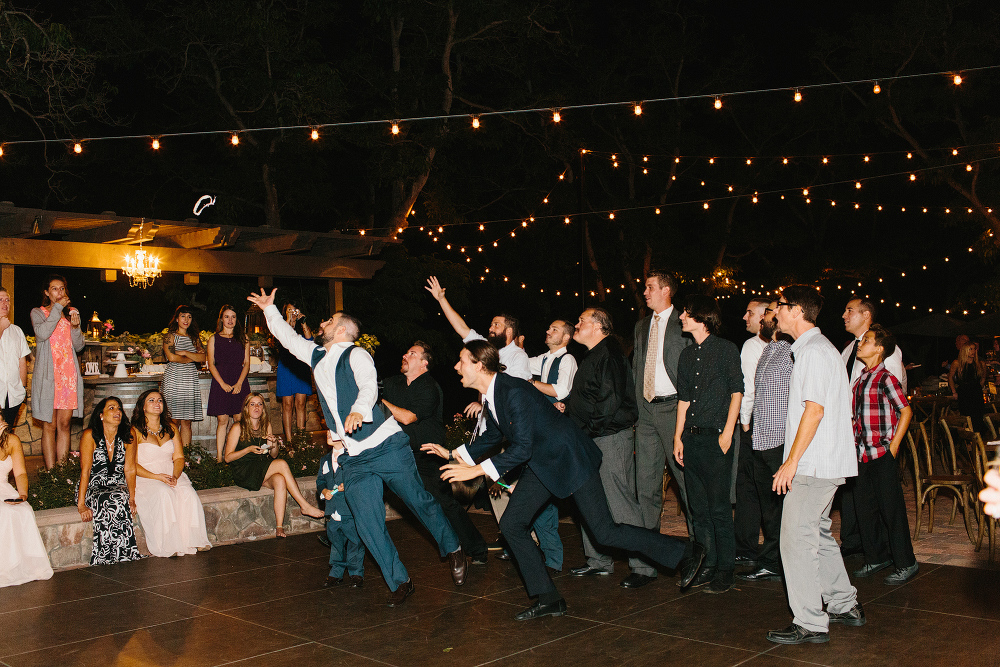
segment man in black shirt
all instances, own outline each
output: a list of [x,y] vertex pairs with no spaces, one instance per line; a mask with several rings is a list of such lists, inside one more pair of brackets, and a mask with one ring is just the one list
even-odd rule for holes
[[[614,522],[642,526],[640,509],[632,488],[634,483],[634,425],[638,412],[635,398],[634,381],[629,363],[613,333],[612,320],[608,312],[599,308],[590,308],[582,313],[576,326],[574,339],[588,348],[589,352],[579,366],[565,408],[566,414],[592,438],[602,453],[600,476]],[[574,576],[608,575],[613,572],[614,558],[595,549],[585,530],[582,536],[587,565],[571,570]],[[620,583],[623,588],[637,588],[652,581],[653,566],[634,557],[629,560],[633,572]]]
[[419,474],[427,491],[440,503],[446,517],[458,536],[465,553],[471,557],[473,563],[485,563],[488,552],[485,540],[469,517],[465,509],[452,495],[450,484],[440,479],[442,460],[438,457],[419,450],[423,443],[445,443],[446,433],[443,423],[443,391],[428,371],[433,359],[432,348],[426,343],[417,340],[403,356],[400,375],[387,379],[384,383],[382,402],[409,437],[410,445],[413,450]]
[[716,300],[704,295],[690,296],[680,317],[683,330],[691,334],[695,344],[682,350],[678,365],[678,403],[673,455],[679,465],[684,466],[688,500],[696,539],[707,551],[703,570],[691,585],[711,584],[706,593],[724,593],[734,585],[735,546],[733,517],[730,496],[734,434],[744,388],[739,351],[734,344],[717,336],[721,323],[721,312]]

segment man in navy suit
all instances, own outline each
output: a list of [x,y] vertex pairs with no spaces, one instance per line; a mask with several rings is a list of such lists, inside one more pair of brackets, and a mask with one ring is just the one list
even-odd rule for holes
[[[495,481],[513,467],[524,464],[524,470],[499,525],[525,581],[529,597],[537,597],[535,604],[514,616],[516,620],[526,620],[549,615],[557,616],[566,613],[566,603],[555,587],[545,567],[541,551],[530,537],[530,526],[537,512],[555,496],[559,498],[573,497],[584,523],[597,544],[639,553],[668,568],[681,570],[681,586],[686,587],[696,575],[704,558],[704,548],[695,543],[691,556],[682,563],[686,542],[640,527],[614,523],[600,477],[601,451],[588,436],[527,382],[500,373],[497,349],[485,341],[470,341],[462,348],[456,368],[465,387],[481,391],[484,405],[473,442],[452,452],[437,444],[427,443],[421,448],[450,460],[443,468],[442,478],[448,481],[466,481],[485,474]],[[504,437],[510,442],[505,451],[493,457],[482,459],[497,448]]]

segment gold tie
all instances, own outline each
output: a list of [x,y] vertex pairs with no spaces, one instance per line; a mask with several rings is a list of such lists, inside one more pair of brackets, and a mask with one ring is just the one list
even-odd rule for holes
[[656,366],[658,354],[658,315],[654,314],[647,347],[644,371],[643,393],[644,397],[647,401],[652,401],[655,397],[655,386]]

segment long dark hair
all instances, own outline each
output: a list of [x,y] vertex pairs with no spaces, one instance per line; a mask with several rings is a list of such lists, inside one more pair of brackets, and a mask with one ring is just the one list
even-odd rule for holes
[[[163,398],[162,392],[158,389],[154,388],[143,392],[138,398],[132,415],[131,424],[144,438],[148,436],[148,428],[144,410],[145,401],[151,394],[155,393],[159,394]],[[170,414],[168,406],[164,398],[163,403],[164,408],[160,418],[160,422],[162,430],[171,437],[175,436],[175,431],[172,418]]]
[[122,412],[122,419],[116,434],[116,439],[121,440],[124,444],[130,442],[131,438],[129,419],[125,413],[122,401],[117,396],[110,396],[101,400],[93,409],[88,426],[97,445],[106,445],[103,424],[101,417],[106,406],[109,401],[113,401],[117,403]]
[[[41,290],[43,294],[42,299],[42,307],[51,308],[52,303],[47,294],[44,293],[49,289],[51,282],[57,280],[63,282],[68,294],[68,283],[65,277],[59,274],[52,273],[47,275],[47,276]],[[69,313],[64,309],[61,316],[68,320],[70,317]]]
[[192,316],[191,324],[187,330],[187,334],[197,350],[201,350],[202,346],[200,338],[200,331],[195,316],[194,310],[189,306],[182,304],[177,307],[168,325],[168,331],[171,333],[176,333],[179,327],[178,322],[179,315],[187,313]]
[[[305,322],[305,318],[303,317],[296,322],[293,328],[299,336],[305,337],[305,334],[303,326]],[[286,302],[281,309],[282,318],[287,320],[287,313],[289,308],[295,308],[294,302]]]
[[233,329],[233,338],[245,346],[248,340],[244,327],[235,308],[228,304],[224,304],[219,312],[215,332],[217,334],[222,332],[224,327],[223,322],[223,316],[226,311],[232,311],[236,316],[236,323]]

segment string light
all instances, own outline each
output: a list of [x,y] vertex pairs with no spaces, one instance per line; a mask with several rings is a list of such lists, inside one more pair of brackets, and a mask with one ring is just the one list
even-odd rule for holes
[[473,115],[471,124],[474,129],[479,129],[480,127],[480,123],[479,116],[477,115]]
[[874,83],[873,89],[873,93],[877,95],[881,92],[881,88],[877,80]]
[[864,162],[866,162],[866,163],[870,161],[870,157],[866,155],[865,157],[864,155]]
[[559,110],[554,110],[553,112],[552,119],[554,123],[558,123],[561,122],[561,114]]
[[855,184],[855,188],[857,189],[861,189],[862,185],[860,181],[856,181]]
[[801,92],[799,88],[796,88],[794,94],[793,98],[795,102],[801,102],[802,98],[802,96]]
[[398,121],[392,121],[391,128],[390,132],[394,135],[398,135],[400,131]]
[[952,151],[952,155],[955,156],[959,155],[958,154],[958,150],[957,149],[953,149]]
[[954,85],[958,86],[962,84],[963,80],[962,76],[959,74],[955,74],[952,79],[954,84]]
[[154,138],[151,143],[151,146],[153,150],[159,150],[160,147],[160,143],[158,139]]
[[73,151],[78,154],[82,153],[82,144],[78,142],[76,142],[73,147]]
[[721,109],[723,105],[720,97],[716,96],[715,99],[714,104],[714,108],[718,110],[719,109]]
[[641,115],[643,110],[642,109],[641,103],[637,102],[634,105],[634,113],[637,117]]
[[3,148],[4,147],[0,146],[0,156],[1,158],[4,154]]
[[313,128],[310,133],[311,139],[315,141],[319,139],[319,133],[318,129],[314,128]]
[[234,146],[238,145],[241,142],[237,133],[232,133],[230,140],[231,144]]
[[967,164],[966,167],[966,171],[970,172],[974,169],[973,168],[971,164]]

